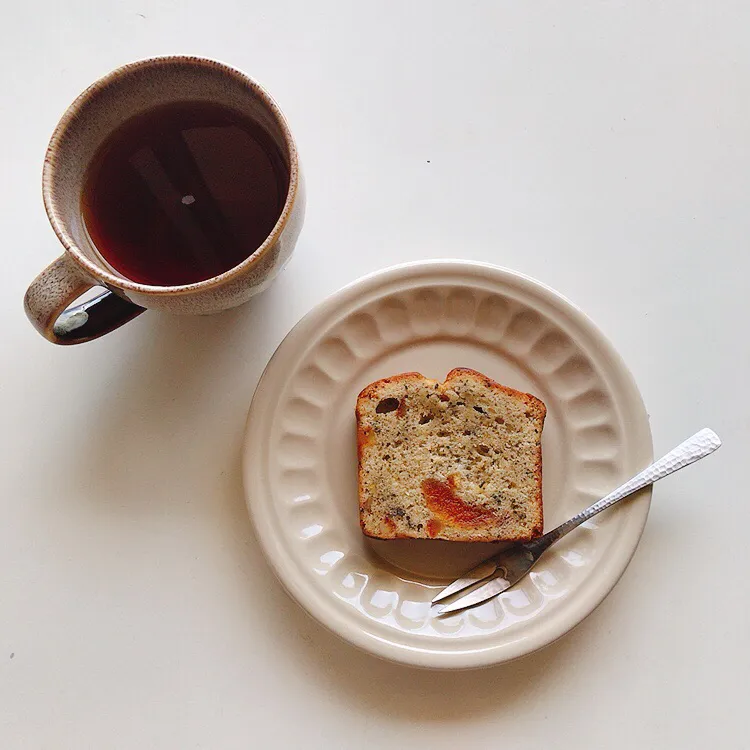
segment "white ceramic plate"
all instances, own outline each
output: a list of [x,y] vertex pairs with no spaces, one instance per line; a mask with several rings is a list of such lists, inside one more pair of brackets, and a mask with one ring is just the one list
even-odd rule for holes
[[533,572],[514,588],[482,606],[443,619],[430,609],[430,599],[453,578],[500,547],[426,540],[377,541],[364,538],[358,526],[357,471],[354,407],[358,391],[374,380],[408,370],[441,380],[455,366],[471,367],[504,384],[535,394],[547,404],[548,416],[543,435],[543,485],[545,530],[557,525],[645,466],[652,457],[649,424],[639,393],[623,362],[590,320],[557,293],[524,276],[492,266],[460,261],[436,261],[403,265],[368,276],[337,292],[306,316],[284,340],[269,363],[251,404],[244,450],[244,478],[248,507],[267,557],[284,586],[316,619],[346,640],[381,657],[421,667],[458,668],[485,666],[515,658],[548,644],[577,624],[602,601],[626,568],[641,535],[651,499],[648,491],[590,521],[547,552]]

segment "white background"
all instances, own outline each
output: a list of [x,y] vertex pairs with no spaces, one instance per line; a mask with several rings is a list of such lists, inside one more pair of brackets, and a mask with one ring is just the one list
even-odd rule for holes
[[[2,177],[2,324],[0,523],[0,744],[1,748],[456,748],[747,748],[748,641],[748,453],[750,165],[750,6],[745,2],[290,2],[45,0],[5,3],[0,28]],[[719,454],[656,487],[649,523],[635,558],[618,587],[590,618],[554,646],[509,665],[477,673],[427,673],[383,663],[336,640],[287,598],[265,564],[246,515],[238,459],[247,407],[265,363],[287,330],[320,299],[360,275],[400,261],[454,256],[493,262],[536,276],[579,304],[610,337],[636,376],[650,413],[656,452],[663,452],[700,427],[712,426],[726,442]],[[295,258],[271,290],[239,310],[196,320],[149,313],[100,341],[73,348],[53,347],[26,322],[21,303],[26,284],[61,251],[41,207],[40,176],[45,144],[63,110],[86,85],[123,62],[166,52],[216,57],[242,68],[266,85],[285,110],[298,142],[309,186],[308,216]]]

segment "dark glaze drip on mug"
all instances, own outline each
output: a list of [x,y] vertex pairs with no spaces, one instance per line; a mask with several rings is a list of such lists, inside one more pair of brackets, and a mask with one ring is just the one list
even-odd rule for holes
[[131,118],[110,134],[96,154],[88,170],[81,201],[83,219],[91,239],[102,257],[120,274],[134,281],[150,285],[171,286],[194,283],[219,275],[241,263],[261,245],[273,229],[283,209],[289,186],[289,168],[274,141],[257,123],[232,110],[216,104],[204,102],[185,102],[163,105]]

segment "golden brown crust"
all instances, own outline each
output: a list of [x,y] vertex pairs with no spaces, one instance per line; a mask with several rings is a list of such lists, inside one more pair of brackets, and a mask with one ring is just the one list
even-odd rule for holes
[[397,539],[409,539],[413,540],[415,538],[404,534],[395,533],[391,536],[380,536],[370,532],[365,528],[360,520],[360,525],[363,535],[368,537],[368,538],[381,540],[385,541]]
[[[360,499],[365,497],[362,467],[363,452],[372,437],[371,428],[362,427],[361,406],[364,401],[378,400],[383,386],[404,381],[422,381],[429,380],[420,373],[411,371],[383,378],[368,385],[359,393],[355,409],[357,429],[358,477],[358,494]],[[443,385],[448,384],[450,380],[465,376],[473,377],[489,387],[522,401],[539,421],[541,432],[546,416],[546,406],[541,400],[531,394],[513,389],[498,383],[485,375],[470,368],[458,367],[451,370],[445,378]],[[539,521],[528,534],[509,539],[504,537],[502,541],[524,542],[539,537],[543,532],[542,471],[542,461],[541,444],[536,447],[536,457],[534,473],[538,490],[535,498],[539,511]],[[387,535],[376,534],[366,529],[361,506],[360,507],[359,522],[363,534],[370,538],[383,540],[402,539],[413,539],[413,536],[398,533],[394,521],[388,516],[384,517],[383,525],[391,533]],[[427,539],[432,539],[439,531],[435,524],[442,525],[438,520],[428,522]],[[493,534],[474,535],[471,541],[480,542],[493,542],[498,540]],[[403,411],[403,401],[398,408],[397,414]]]

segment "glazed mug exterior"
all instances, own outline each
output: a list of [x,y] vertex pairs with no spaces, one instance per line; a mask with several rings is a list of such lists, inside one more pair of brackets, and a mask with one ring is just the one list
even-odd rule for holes
[[[57,344],[82,343],[112,331],[150,308],[180,314],[210,314],[239,305],[266,288],[289,260],[302,227],[305,210],[305,195],[296,146],[285,118],[275,101],[257,82],[237,69],[213,60],[184,56],[149,58],[120,67],[91,85],[71,104],[54,131],[45,158],[43,174],[43,198],[48,217],[66,251],[37,277],[27,289],[23,305],[31,322],[44,337]],[[121,275],[104,261],[89,238],[83,222],[80,201],[87,169],[100,144],[124,121],[155,106],[178,101],[200,101],[218,103],[246,115],[266,130],[287,162],[290,178],[285,204],[274,228],[262,244],[240,264],[217,276],[199,282],[175,286],[156,286],[138,283]],[[106,288],[104,294],[70,307],[82,294],[96,285]]]

